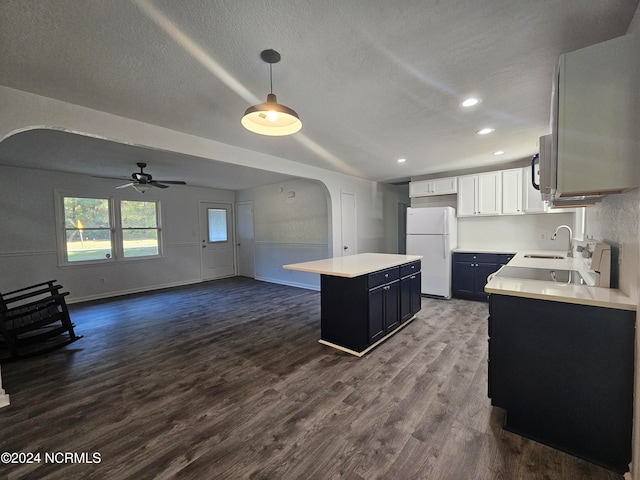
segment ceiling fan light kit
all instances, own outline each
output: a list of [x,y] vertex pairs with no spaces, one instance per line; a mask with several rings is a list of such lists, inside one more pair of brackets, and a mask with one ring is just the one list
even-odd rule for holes
[[266,102],[249,107],[245,112],[241,122],[246,129],[254,133],[269,136],[281,136],[290,135],[297,132],[302,128],[302,124],[297,113],[292,109],[284,105],[278,103],[272,87],[272,65],[280,61],[280,54],[274,50],[269,49],[261,52],[261,59],[269,64],[271,89]]

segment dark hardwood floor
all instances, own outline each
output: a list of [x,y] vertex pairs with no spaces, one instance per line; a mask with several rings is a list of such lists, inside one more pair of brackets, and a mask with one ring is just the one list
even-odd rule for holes
[[3,383],[12,404],[0,410],[0,452],[54,452],[99,453],[100,463],[44,463],[24,465],[0,465],[0,479],[383,479],[475,480],[490,479],[622,479],[619,475],[501,429],[502,411],[492,408],[487,397],[487,304],[458,300],[447,301],[424,298],[418,319],[362,359],[320,345],[320,293],[237,277],[202,284],[71,306],[71,315],[83,339],[63,350],[1,366]]

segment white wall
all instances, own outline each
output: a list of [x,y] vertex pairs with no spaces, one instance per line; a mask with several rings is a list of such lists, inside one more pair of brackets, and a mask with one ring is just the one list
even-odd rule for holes
[[[132,189],[114,190],[118,182],[84,176],[39,170],[8,167],[0,167],[0,191],[4,192],[0,206],[0,218],[2,233],[0,237],[0,290],[10,290],[56,278],[70,293],[69,302],[79,301],[201,281],[198,204],[200,200],[233,204],[236,195],[233,191],[208,189],[185,186],[176,186],[155,193],[149,192],[143,195]],[[74,194],[103,196],[139,200],[145,198],[161,200],[162,234],[164,242],[164,258],[139,260],[100,265],[59,267],[54,206],[56,198],[55,189]]]
[[379,187],[383,196],[383,222],[385,235],[384,239],[384,243],[380,252],[395,254],[399,253],[398,236],[399,227],[398,210],[398,205],[401,203],[410,206],[411,202],[409,196],[409,192],[408,185],[399,186],[391,185],[384,185],[380,184]]
[[319,275],[282,269],[282,264],[329,258],[330,224],[330,201],[328,192],[324,184],[317,181],[305,179],[296,179],[237,192],[236,198],[238,202],[252,201],[254,207],[255,279],[307,288],[320,289]]

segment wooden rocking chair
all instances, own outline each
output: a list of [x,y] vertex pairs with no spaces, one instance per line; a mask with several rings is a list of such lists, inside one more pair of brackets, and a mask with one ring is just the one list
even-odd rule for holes
[[74,325],[71,321],[65,299],[69,292],[60,292],[63,286],[55,284],[56,280],[51,280],[0,295],[0,361],[13,360],[51,351],[74,342],[82,337],[75,334]]

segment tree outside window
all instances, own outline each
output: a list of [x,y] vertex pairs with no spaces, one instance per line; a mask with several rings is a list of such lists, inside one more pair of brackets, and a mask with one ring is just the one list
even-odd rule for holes
[[91,198],[64,197],[64,217],[67,261],[72,262],[109,259],[113,257],[111,234],[111,227],[109,203],[109,199]]
[[97,198],[62,196],[64,222],[65,256],[63,262],[73,263],[80,262],[113,261],[132,258],[155,257],[160,256],[160,231],[157,201],[136,201],[122,200],[116,203],[111,198]]
[[159,255],[158,227],[156,202],[132,201],[128,201],[124,200],[120,202],[120,211],[122,227],[122,236],[123,254],[125,258],[145,256],[155,256]]

